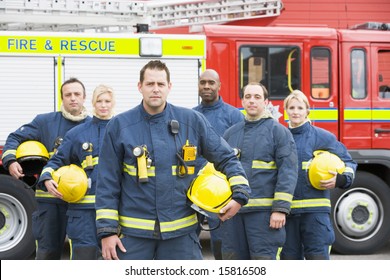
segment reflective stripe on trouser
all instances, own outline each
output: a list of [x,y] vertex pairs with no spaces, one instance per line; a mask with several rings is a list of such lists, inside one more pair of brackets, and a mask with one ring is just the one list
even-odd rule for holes
[[32,231],[37,244],[36,253],[36,259],[40,260],[47,259],[61,259],[61,257],[65,242],[67,218],[66,214],[67,208],[67,204],[62,204],[38,202],[38,208],[32,215]]
[[329,213],[304,213],[293,215],[287,217],[286,230],[287,237],[281,253],[281,259],[319,259],[326,260],[330,258],[329,253],[329,249],[335,239],[334,231],[331,222]]
[[70,246],[71,250],[70,259],[77,260],[95,260],[99,258],[100,254],[99,241],[98,243],[96,224],[96,213],[95,209],[69,209],[67,213],[68,218],[67,231],[68,237],[70,242]]
[[121,241],[126,249],[125,253],[121,251],[117,248],[117,252],[119,259],[124,260],[199,260],[203,259],[201,251],[201,247],[198,236],[195,231],[194,232],[170,239],[165,240],[157,239],[159,240],[146,238],[134,237],[125,235],[121,237]]
[[270,211],[255,211],[257,212],[238,213],[233,218],[228,220],[223,223],[221,229],[223,233],[222,236],[222,258],[226,260],[270,259],[276,259],[279,247],[281,247],[284,243],[286,236],[284,227],[279,230],[272,229],[269,227],[270,217]]

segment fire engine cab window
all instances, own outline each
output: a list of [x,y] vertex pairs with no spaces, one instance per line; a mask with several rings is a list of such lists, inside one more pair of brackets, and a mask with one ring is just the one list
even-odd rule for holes
[[289,93],[295,89],[300,89],[300,52],[299,48],[292,46],[245,46],[240,48],[240,89],[247,84],[251,82],[261,82],[268,90],[270,100],[280,99],[284,99]]
[[367,96],[366,77],[366,67],[365,58],[366,56],[364,50],[356,49],[351,51],[351,96],[355,99],[362,99]]
[[331,88],[330,78],[331,77],[330,72],[331,67],[330,62],[331,61],[330,57],[330,53],[329,49],[316,47],[311,50],[311,94],[313,98],[318,99],[326,99],[330,97]]
[[390,51],[386,50],[388,51],[379,51],[378,54],[378,71],[379,75],[378,79],[379,91],[379,97],[383,99],[390,99]]

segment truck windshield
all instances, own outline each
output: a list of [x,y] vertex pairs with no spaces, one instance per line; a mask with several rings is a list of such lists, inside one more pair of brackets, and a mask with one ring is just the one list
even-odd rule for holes
[[242,46],[240,49],[240,89],[247,84],[253,82],[261,82],[268,90],[270,100],[280,99],[284,99],[289,93],[295,89],[300,89],[301,74],[300,57],[300,49],[295,46]]

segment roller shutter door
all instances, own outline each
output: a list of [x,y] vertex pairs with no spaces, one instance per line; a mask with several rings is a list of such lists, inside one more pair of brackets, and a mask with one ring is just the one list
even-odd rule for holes
[[[139,79],[139,70],[150,60],[129,58],[109,58],[65,57],[64,62],[64,79],[75,77],[81,80],[85,85],[87,93],[86,107],[90,113],[92,108],[91,104],[93,89],[100,84],[105,84],[113,88],[116,96],[116,103],[115,112],[119,113],[134,107],[140,103],[142,96],[139,92],[137,86]],[[170,60],[163,60],[168,66],[171,76],[172,88],[167,101],[176,105],[191,108],[198,104],[198,59],[184,59],[176,60],[172,59]]]
[[0,100],[1,104],[0,117],[0,145],[4,144],[8,134],[14,131],[24,124],[30,122],[37,114],[51,112],[55,110],[55,82],[54,57],[22,57],[0,56]]

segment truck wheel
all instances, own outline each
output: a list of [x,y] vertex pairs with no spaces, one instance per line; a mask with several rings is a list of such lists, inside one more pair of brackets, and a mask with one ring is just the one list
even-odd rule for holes
[[34,195],[34,191],[28,188],[27,184],[8,175],[4,175],[0,174],[0,259],[4,260],[27,259],[32,255],[35,249],[35,241],[33,237],[31,224],[32,218],[32,213],[36,208],[36,201]]
[[353,185],[348,190],[335,189],[331,191],[332,209],[332,219],[335,232],[336,240],[332,247],[335,252],[342,254],[370,254],[375,252],[389,240],[390,236],[390,187],[381,179],[375,175],[362,171],[358,171]]

